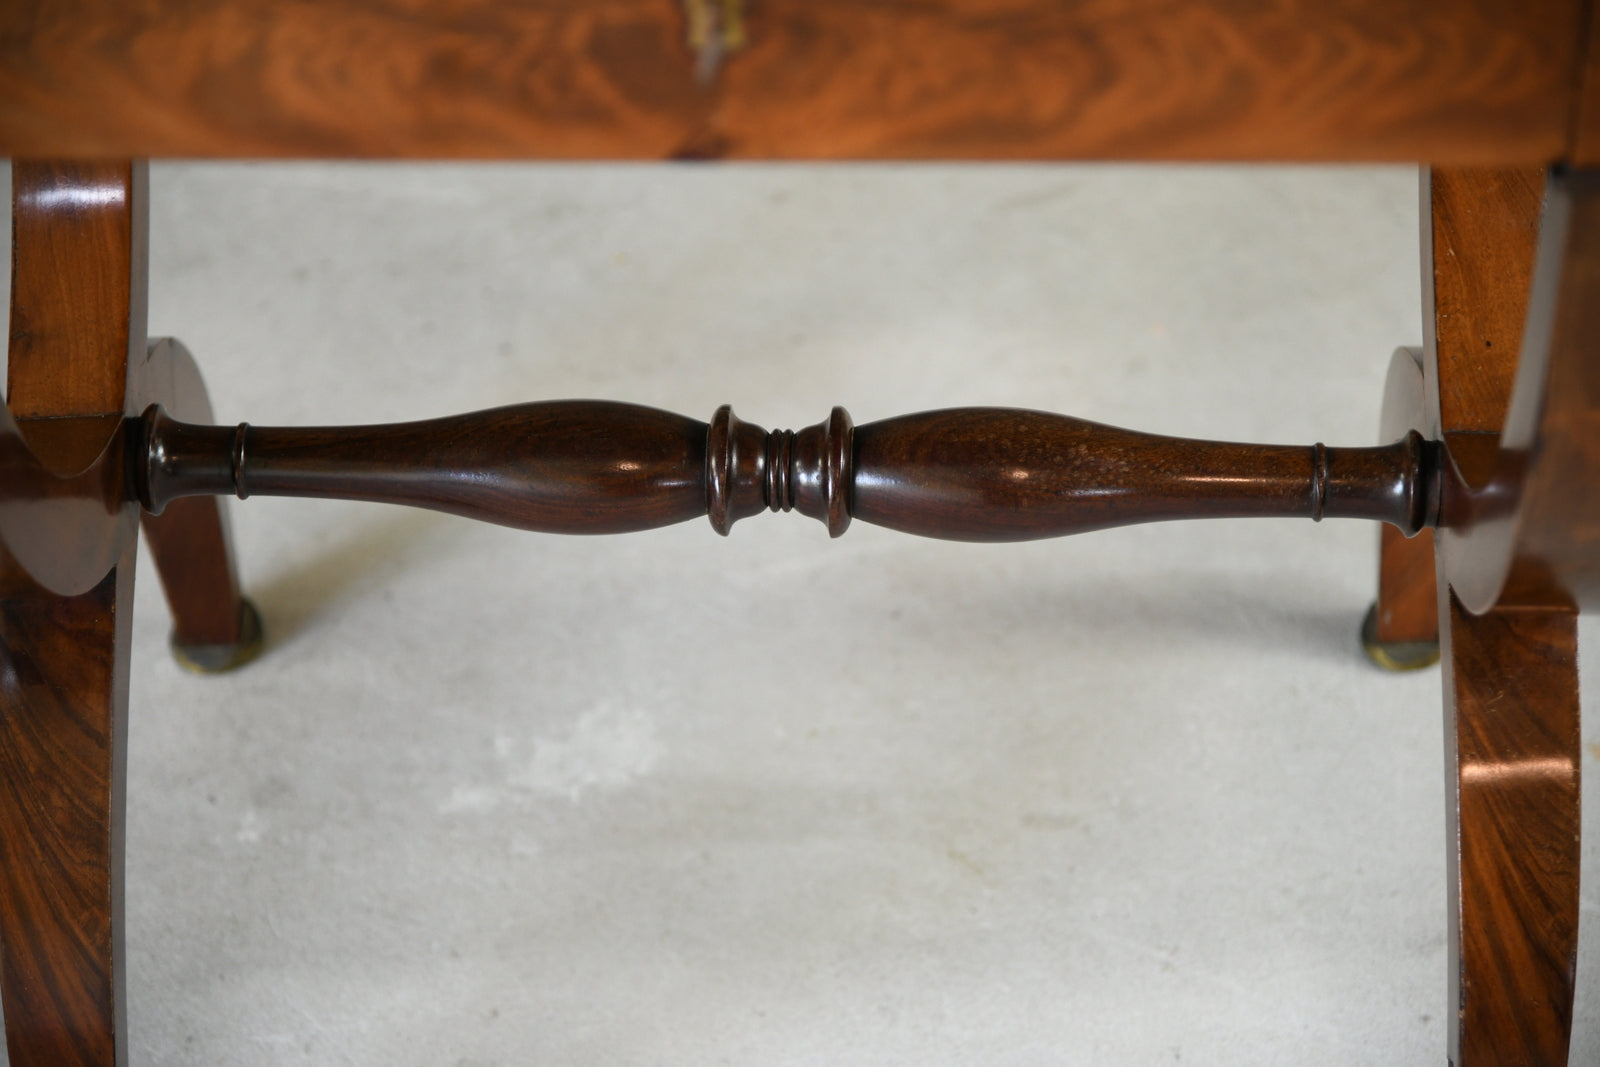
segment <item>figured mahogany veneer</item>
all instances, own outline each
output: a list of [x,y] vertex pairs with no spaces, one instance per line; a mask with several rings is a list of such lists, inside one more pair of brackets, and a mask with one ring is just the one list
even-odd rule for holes
[[1431,320],[1424,351],[1396,355],[1384,415],[1384,435],[1415,429],[1440,445],[1437,571],[1421,553],[1393,554],[1385,543],[1384,570],[1419,614],[1416,592],[1437,589],[1436,619],[1444,663],[1449,911],[1449,1054],[1456,1067],[1512,1063],[1565,1064],[1576,984],[1581,760],[1575,612],[1600,600],[1597,495],[1600,467],[1600,301],[1600,174],[1553,174],[1540,190],[1528,172],[1434,172],[1424,186],[1424,280]]
[[17,0],[0,6],[0,149],[19,156],[263,156],[835,159],[840,158],[1426,160],[1463,164],[1548,163],[1570,152],[1585,37],[1583,0],[1089,0],[742,0],[741,46],[708,81],[680,0]]
[[15,167],[14,171],[13,290],[8,395],[22,425],[0,411],[0,692],[0,988],[12,1064],[113,1064],[126,1017],[121,911],[128,663],[138,507],[125,493],[124,416],[149,402],[139,388],[145,338],[144,168],[125,164]]
[[[1452,1054],[1457,1065],[1564,1062],[1571,1022],[1577,913],[1578,748],[1574,608],[1595,598],[1594,495],[1562,489],[1593,484],[1600,469],[1594,287],[1600,275],[1600,176],[1559,174],[1549,182],[1537,258],[1527,251],[1536,199],[1517,174],[1445,174],[1435,188],[1433,246],[1463,261],[1431,268],[1441,314],[1424,350],[1397,353],[1386,392],[1382,446],[1360,448],[1246,445],[1163,438],[1034,411],[970,408],[914,414],[855,427],[843,408],[800,432],[766,431],[720,409],[709,422],[608,401],[558,401],[396,426],[291,429],[206,425],[209,409],[192,358],[170,340],[142,349],[142,172],[126,166],[18,166],[17,266],[12,395],[25,418],[0,410],[0,589],[0,767],[11,787],[0,795],[0,974],[13,1064],[114,1063],[121,1057],[120,855],[127,604],[136,513],[142,510],[182,638],[215,649],[241,639],[244,617],[217,494],[331,496],[418,505],[535,530],[580,533],[637,531],[706,514],[719,532],[762,510],[801,510],[840,535],[853,518],[917,534],[966,540],[1019,540],[1170,518],[1261,515],[1377,518],[1402,537],[1436,525],[1450,749]],[[1510,262],[1537,259],[1519,370],[1507,372],[1518,302],[1497,297],[1491,276],[1503,260],[1470,250],[1499,240]],[[1421,538],[1384,564],[1399,587],[1423,591]],[[62,253],[90,269],[39,285]],[[1462,590],[1495,606],[1473,616]],[[1504,412],[1504,434],[1478,431]]]
[[[219,494],[329,496],[419,505],[534,530],[590,533],[645,529],[705,515],[720,534],[760,510],[800,510],[840,535],[853,518],[925,536],[1005,542],[1170,518],[1259,515],[1350,516],[1383,521],[1375,642],[1439,643],[1445,658],[1450,1055],[1454,1067],[1566,1063],[1575,979],[1580,764],[1574,612],[1600,599],[1600,170],[1600,100],[1600,14],[1591,0],[98,0],[0,3],[0,153],[80,160],[16,164],[9,391],[0,413],[0,992],[13,1067],[124,1064],[127,1050],[121,952],[122,804],[130,591],[141,520],[175,617],[175,642],[233,663],[254,618],[241,598]],[[179,344],[145,339],[143,167],[127,160],[159,155],[576,158],[1420,160],[1435,164],[1424,198],[1425,345],[1393,359],[1377,447],[1263,446],[1166,439],[1039,412],[967,407],[854,425],[842,408],[806,430],[766,432],[722,409],[708,422],[609,401],[560,401],[396,426],[290,429],[213,426],[197,368]]]

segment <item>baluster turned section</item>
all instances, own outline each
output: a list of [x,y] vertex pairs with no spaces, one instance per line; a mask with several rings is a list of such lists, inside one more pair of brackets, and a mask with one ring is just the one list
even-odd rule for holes
[[719,534],[762,510],[799,510],[840,536],[853,518],[922,536],[967,541],[1029,540],[1149,521],[1209,517],[1356,517],[1390,522],[1410,535],[1433,522],[1435,450],[1415,434],[1383,447],[1265,446],[1189,440],[1137,433],[1055,414],[1001,408],[970,408],[920,413],[854,427],[844,408],[800,431],[767,431],[720,407],[709,424],[648,407],[601,401],[562,401],[515,406],[431,421],[383,426],[302,429],[198,426],[174,421],[156,408],[147,413],[134,482],[145,508],[157,512],[175,497],[211,493],[343,498],[420,506],[528,530],[565,533],[612,533],[649,529],[706,514]]
[[1332,449],[1322,446],[1275,446],[1189,440],[1134,432],[1049,413],[995,408],[965,408],[915,414],[864,425],[856,430],[855,475],[851,511],[862,521],[920,535],[955,540],[992,542],[1031,540],[1145,522],[1195,518],[1248,517],[1363,518],[1390,522],[1411,535],[1429,522],[1426,446],[1416,434],[1385,447]]
[[652,408],[615,402],[581,400],[527,404],[420,422],[374,426],[295,428],[194,426],[169,419],[157,408],[146,414],[146,447],[134,480],[145,507],[158,513],[172,498],[200,493],[351,499],[422,507],[530,531],[579,534],[633,532],[681,522],[706,513],[706,423]]
[[768,508],[773,512],[795,510],[824,522],[833,538],[841,535],[850,523],[849,500],[853,482],[853,423],[843,407],[834,407],[828,420],[800,431],[768,431],[739,419],[726,404],[716,411],[708,432],[708,513],[716,532],[726,535],[734,522]]

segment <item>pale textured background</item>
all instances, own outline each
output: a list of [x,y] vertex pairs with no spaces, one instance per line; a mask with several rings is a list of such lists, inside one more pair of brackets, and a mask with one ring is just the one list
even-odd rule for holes
[[[722,541],[705,524],[598,540],[538,536],[378,506],[259,499],[233,508],[244,577],[271,630],[268,656],[235,676],[196,680],[166,657],[166,612],[146,558],[140,585],[133,678],[127,896],[133,1064],[1424,1064],[1443,1062],[1445,898],[1439,673],[1389,677],[1366,665],[1355,632],[1374,589],[1375,531],[1362,523],[1266,521],[1170,524],[1020,546],[947,545],[855,526],[838,543],[800,516],[757,516]],[[841,402],[860,422],[940,405],[1029,405],[1157,432],[1265,441],[1371,443],[1390,350],[1420,341],[1415,172],[1401,169],[167,166],[153,167],[151,333],[180,335],[206,368],[220,420],[266,424],[405,420],[531,399],[589,396],[631,400],[707,418],[720,402],[766,427],[807,425]],[[1594,974],[1597,844],[1588,836],[1577,1064],[1600,1062]],[[1600,767],[1585,755],[1591,827]]]

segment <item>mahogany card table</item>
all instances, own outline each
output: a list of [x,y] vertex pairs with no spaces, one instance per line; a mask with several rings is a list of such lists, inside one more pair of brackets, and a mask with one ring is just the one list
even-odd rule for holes
[[[241,593],[220,496],[329,497],[411,505],[545,533],[626,533],[705,517],[719,535],[761,511],[797,511],[841,537],[854,522],[955,541],[1020,541],[1165,519],[1259,516],[1368,519],[1381,524],[1381,569],[1363,640],[1375,661],[1400,669],[1443,662],[1451,1064],[1566,1064],[1576,977],[1580,769],[1576,613],[1600,603],[1600,178],[1600,20],[1584,0],[707,0],[17,1],[0,8],[0,147],[13,161],[13,271],[7,393],[0,430],[0,986],[12,1065],[114,1064],[127,1062],[122,889],[130,609],[135,546],[145,537],[172,610],[174,652],[201,671],[237,668],[260,649],[262,620]],[[857,423],[839,406],[803,430],[768,430],[723,408],[687,416],[617,400],[548,400],[389,426],[214,425],[196,353],[146,333],[147,158],[383,159],[1377,161],[1423,164],[1424,346],[1396,351],[1383,392],[1377,443],[1259,445],[1162,437],[1049,412],[976,406]]]

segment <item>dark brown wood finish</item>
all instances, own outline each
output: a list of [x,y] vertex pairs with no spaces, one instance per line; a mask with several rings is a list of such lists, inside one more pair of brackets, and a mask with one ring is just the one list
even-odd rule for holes
[[760,510],[801,510],[840,535],[853,517],[926,536],[1010,541],[1168,518],[1233,515],[1343,515],[1384,520],[1409,533],[1437,521],[1437,606],[1428,611],[1425,536],[1406,541],[1386,529],[1378,624],[1390,636],[1438,625],[1445,653],[1451,876],[1451,1057],[1456,1066],[1565,1062],[1570,1031],[1576,926],[1579,762],[1573,610],[1599,602],[1600,418],[1600,178],[1559,174],[1534,247],[1544,164],[1600,162],[1600,31],[1592,0],[1350,0],[1332,5],[1250,0],[718,0],[715,32],[695,38],[678,0],[154,0],[0,4],[0,151],[15,156],[353,156],[578,158],[1403,159],[1524,169],[1434,171],[1424,214],[1428,342],[1418,400],[1409,392],[1376,448],[1273,447],[1172,440],[1037,412],[961,408],[854,426],[842,409],[806,430],[768,432],[721,410],[707,423],[641,407],[590,401],[537,405],[404,426],[280,430],[206,426],[186,353],[144,344],[142,169],[123,162],[17,166],[9,409],[0,413],[0,981],[12,1064],[122,1063],[120,877],[128,623],[139,490],[181,635],[238,640],[239,597],[216,493],[343,496],[420,505],[538,530],[618,533],[708,515],[719,533]]
[[[1582,491],[1600,477],[1600,363],[1592,356],[1600,341],[1600,171],[1552,176],[1544,206],[1536,274],[1514,386],[1500,437],[1442,431],[1446,447],[1441,472],[1441,546],[1456,594],[1469,610],[1480,613],[1494,606],[1563,607],[1600,604],[1600,552],[1595,551],[1592,532],[1600,528],[1600,494]],[[1441,355],[1436,377],[1447,382],[1452,370]],[[1494,210],[1500,202],[1486,197],[1484,211]]]
[[1584,35],[1585,49],[1580,65],[1580,82],[1578,103],[1575,113],[1570,149],[1564,158],[1575,166],[1585,168],[1600,167],[1600,19],[1596,19],[1596,5],[1594,0],[1586,0],[1585,5],[1587,30]]
[[[227,513],[222,501],[211,498],[191,498],[175,502],[160,515],[143,514],[142,525],[174,619],[172,640],[176,650],[189,650],[190,662],[212,659],[232,666],[234,656],[259,639],[259,622],[241,596]],[[144,368],[144,390],[169,397],[171,410],[185,418],[208,421],[213,418],[211,403],[191,353],[175,340],[164,339],[153,344]]]
[[[1414,391],[1410,368],[1391,368],[1380,440],[1391,440],[1407,430],[1418,430],[1431,440],[1447,434],[1461,455],[1476,449],[1491,457],[1507,415],[1532,279],[1544,185],[1544,168],[1430,169],[1422,184],[1424,295],[1424,329],[1427,347],[1434,355],[1425,370],[1419,357],[1416,364],[1421,389]],[[1408,650],[1414,663],[1423,663],[1418,647],[1438,640],[1437,579],[1432,534],[1408,540],[1388,526],[1380,532],[1379,592],[1367,637],[1368,651],[1387,665],[1398,665],[1383,650]],[[1484,435],[1482,440],[1469,440],[1468,434]]]
[[[1561,175],[1552,181],[1545,205],[1534,291],[1530,300],[1523,352],[1494,480],[1480,494],[1474,485],[1461,510],[1470,517],[1456,527],[1461,537],[1449,550],[1474,557],[1494,543],[1494,533],[1474,527],[1485,516],[1497,523],[1499,489],[1521,479],[1519,517],[1512,523],[1514,555],[1497,603],[1504,605],[1578,604],[1589,610],[1600,605],[1600,492],[1587,491],[1600,484],[1600,312],[1600,170]],[[1441,507],[1451,506],[1448,481]],[[1460,582],[1464,603],[1468,585]]]
[[978,408],[932,412],[887,420],[858,428],[852,511],[861,520],[912,533],[958,540],[1009,541],[1087,531],[1132,523],[1182,518],[1275,516],[1368,518],[1391,522],[1413,532],[1426,525],[1430,469],[1419,437],[1372,449],[1250,445],[1182,440],[1132,432],[1045,413]]
[[824,422],[797,432],[768,431],[738,419],[724,406],[708,424],[659,410],[615,402],[576,400],[521,405],[438,420],[388,426],[291,428],[201,426],[172,420],[158,406],[146,414],[136,484],[145,508],[159,514],[172,502],[197,495],[329,497],[414,505],[523,529],[559,533],[612,533],[643,530],[707,514],[721,534],[739,519],[761,511],[798,509],[842,534],[851,517],[921,536],[970,541],[1024,541],[1131,524],[1184,518],[1278,516],[1367,518],[1393,523],[1411,534],[1431,523],[1432,452],[1415,433],[1382,447],[1269,446],[1186,440],[1132,432],[1060,415],[1015,409],[965,408],[910,415],[856,427],[840,407]]
[[[1451,1056],[1457,1067],[1510,1063],[1565,1064],[1570,1037],[1578,915],[1580,745],[1574,612],[1579,602],[1594,603],[1595,496],[1582,488],[1600,483],[1600,381],[1592,355],[1600,343],[1600,315],[1592,310],[1600,283],[1600,182],[1592,174],[1552,175],[1544,200],[1535,259],[1531,231],[1542,210],[1519,174],[1434,175],[1432,261],[1433,305],[1438,321],[1425,364],[1435,434],[1441,438],[1439,569],[1441,642],[1445,655],[1450,941]],[[1504,277],[1517,284],[1536,261],[1530,297],[1485,295]],[[1508,352],[1511,336],[1520,339],[1520,361]]]
[[118,1065],[125,1060],[121,900],[127,679],[137,505],[126,496],[124,411],[143,404],[129,353],[144,353],[145,262],[143,168],[122,162],[98,165],[17,164],[15,170],[12,321],[8,388],[13,408],[26,414],[21,435],[7,413],[0,427],[0,532],[11,551],[0,553],[0,845],[0,987],[12,1065]]
[[742,46],[723,57],[716,78],[694,50],[681,0],[148,0],[26,0],[0,6],[0,152],[16,156],[608,157],[1417,160],[1477,164],[1546,163],[1566,156],[1574,125],[1583,36],[1582,0],[1355,0],[1317,5],[1278,0],[1124,0],[1068,4],[1029,0],[718,0],[737,15]]
[[8,410],[0,419],[0,541],[37,581],[57,593],[76,596],[97,586],[134,535],[137,510],[124,505],[125,461],[121,418],[145,403],[130,390],[134,357],[143,358],[146,307],[144,169],[127,163],[64,164],[19,162],[13,166],[13,279],[8,370]]
[[[1384,668],[1396,670],[1415,669],[1431,665],[1438,660],[1437,594],[1433,530],[1425,529],[1410,535],[1395,526],[1385,525],[1379,530],[1379,594],[1362,627],[1362,639],[1369,656]],[[1388,373],[1380,423],[1379,441],[1396,440],[1410,433],[1430,434],[1422,350],[1404,347],[1394,353]]]
[[[1424,332],[1428,349],[1436,355],[1425,372],[1417,361],[1423,389],[1413,395],[1409,374],[1398,395],[1395,369],[1391,369],[1380,439],[1389,440],[1411,428],[1434,440],[1448,433],[1461,451],[1476,446],[1493,453],[1492,439],[1470,442],[1465,434],[1498,435],[1506,420],[1531,285],[1544,185],[1543,167],[1494,169],[1433,168],[1425,173],[1422,188],[1424,283]],[[1418,646],[1438,641],[1438,591],[1433,537],[1430,533],[1409,541],[1388,526],[1380,532],[1379,590],[1367,646],[1376,660],[1397,666],[1382,650],[1409,650],[1418,664],[1428,658],[1416,655]]]
[[706,423],[655,409],[600,400],[523,405],[422,422],[381,426],[291,429],[197,426],[170,420],[160,408],[148,414],[139,492],[148,510],[162,514],[169,501],[196,494],[329,497],[414,505],[533,531],[600,534],[644,530],[706,514]]
[[1447,763],[1447,849],[1450,893],[1449,984],[1451,1062],[1457,1067],[1500,1067],[1507,1064],[1567,1065],[1574,998],[1579,910],[1580,738],[1575,611],[1500,609],[1475,617],[1446,591],[1441,597]]
[[1505,423],[1516,373],[1533,276],[1545,182],[1544,168],[1460,169],[1433,167],[1425,174],[1422,199],[1424,268],[1424,336],[1437,355],[1437,373],[1428,372],[1426,385],[1429,409],[1438,413],[1438,430],[1449,434],[1474,433],[1498,434]]
[[[130,368],[143,360],[147,296],[145,285],[147,212],[144,168],[126,163],[21,162],[13,165],[13,273],[8,375],[7,406],[15,419],[122,415],[128,397]],[[60,455],[57,461],[67,474],[92,461],[104,445],[91,442],[93,449],[82,456]]]
[[1437,589],[1433,530],[1424,530],[1409,539],[1396,527],[1385,525],[1379,529],[1379,584],[1373,638],[1386,645],[1438,645]]
[[0,982],[10,1063],[15,1067],[109,1067],[126,1063],[126,1010],[122,910],[127,691],[135,548],[130,542],[121,560],[95,589],[75,597],[14,594],[29,579],[0,551],[0,577],[9,593],[0,603]]

